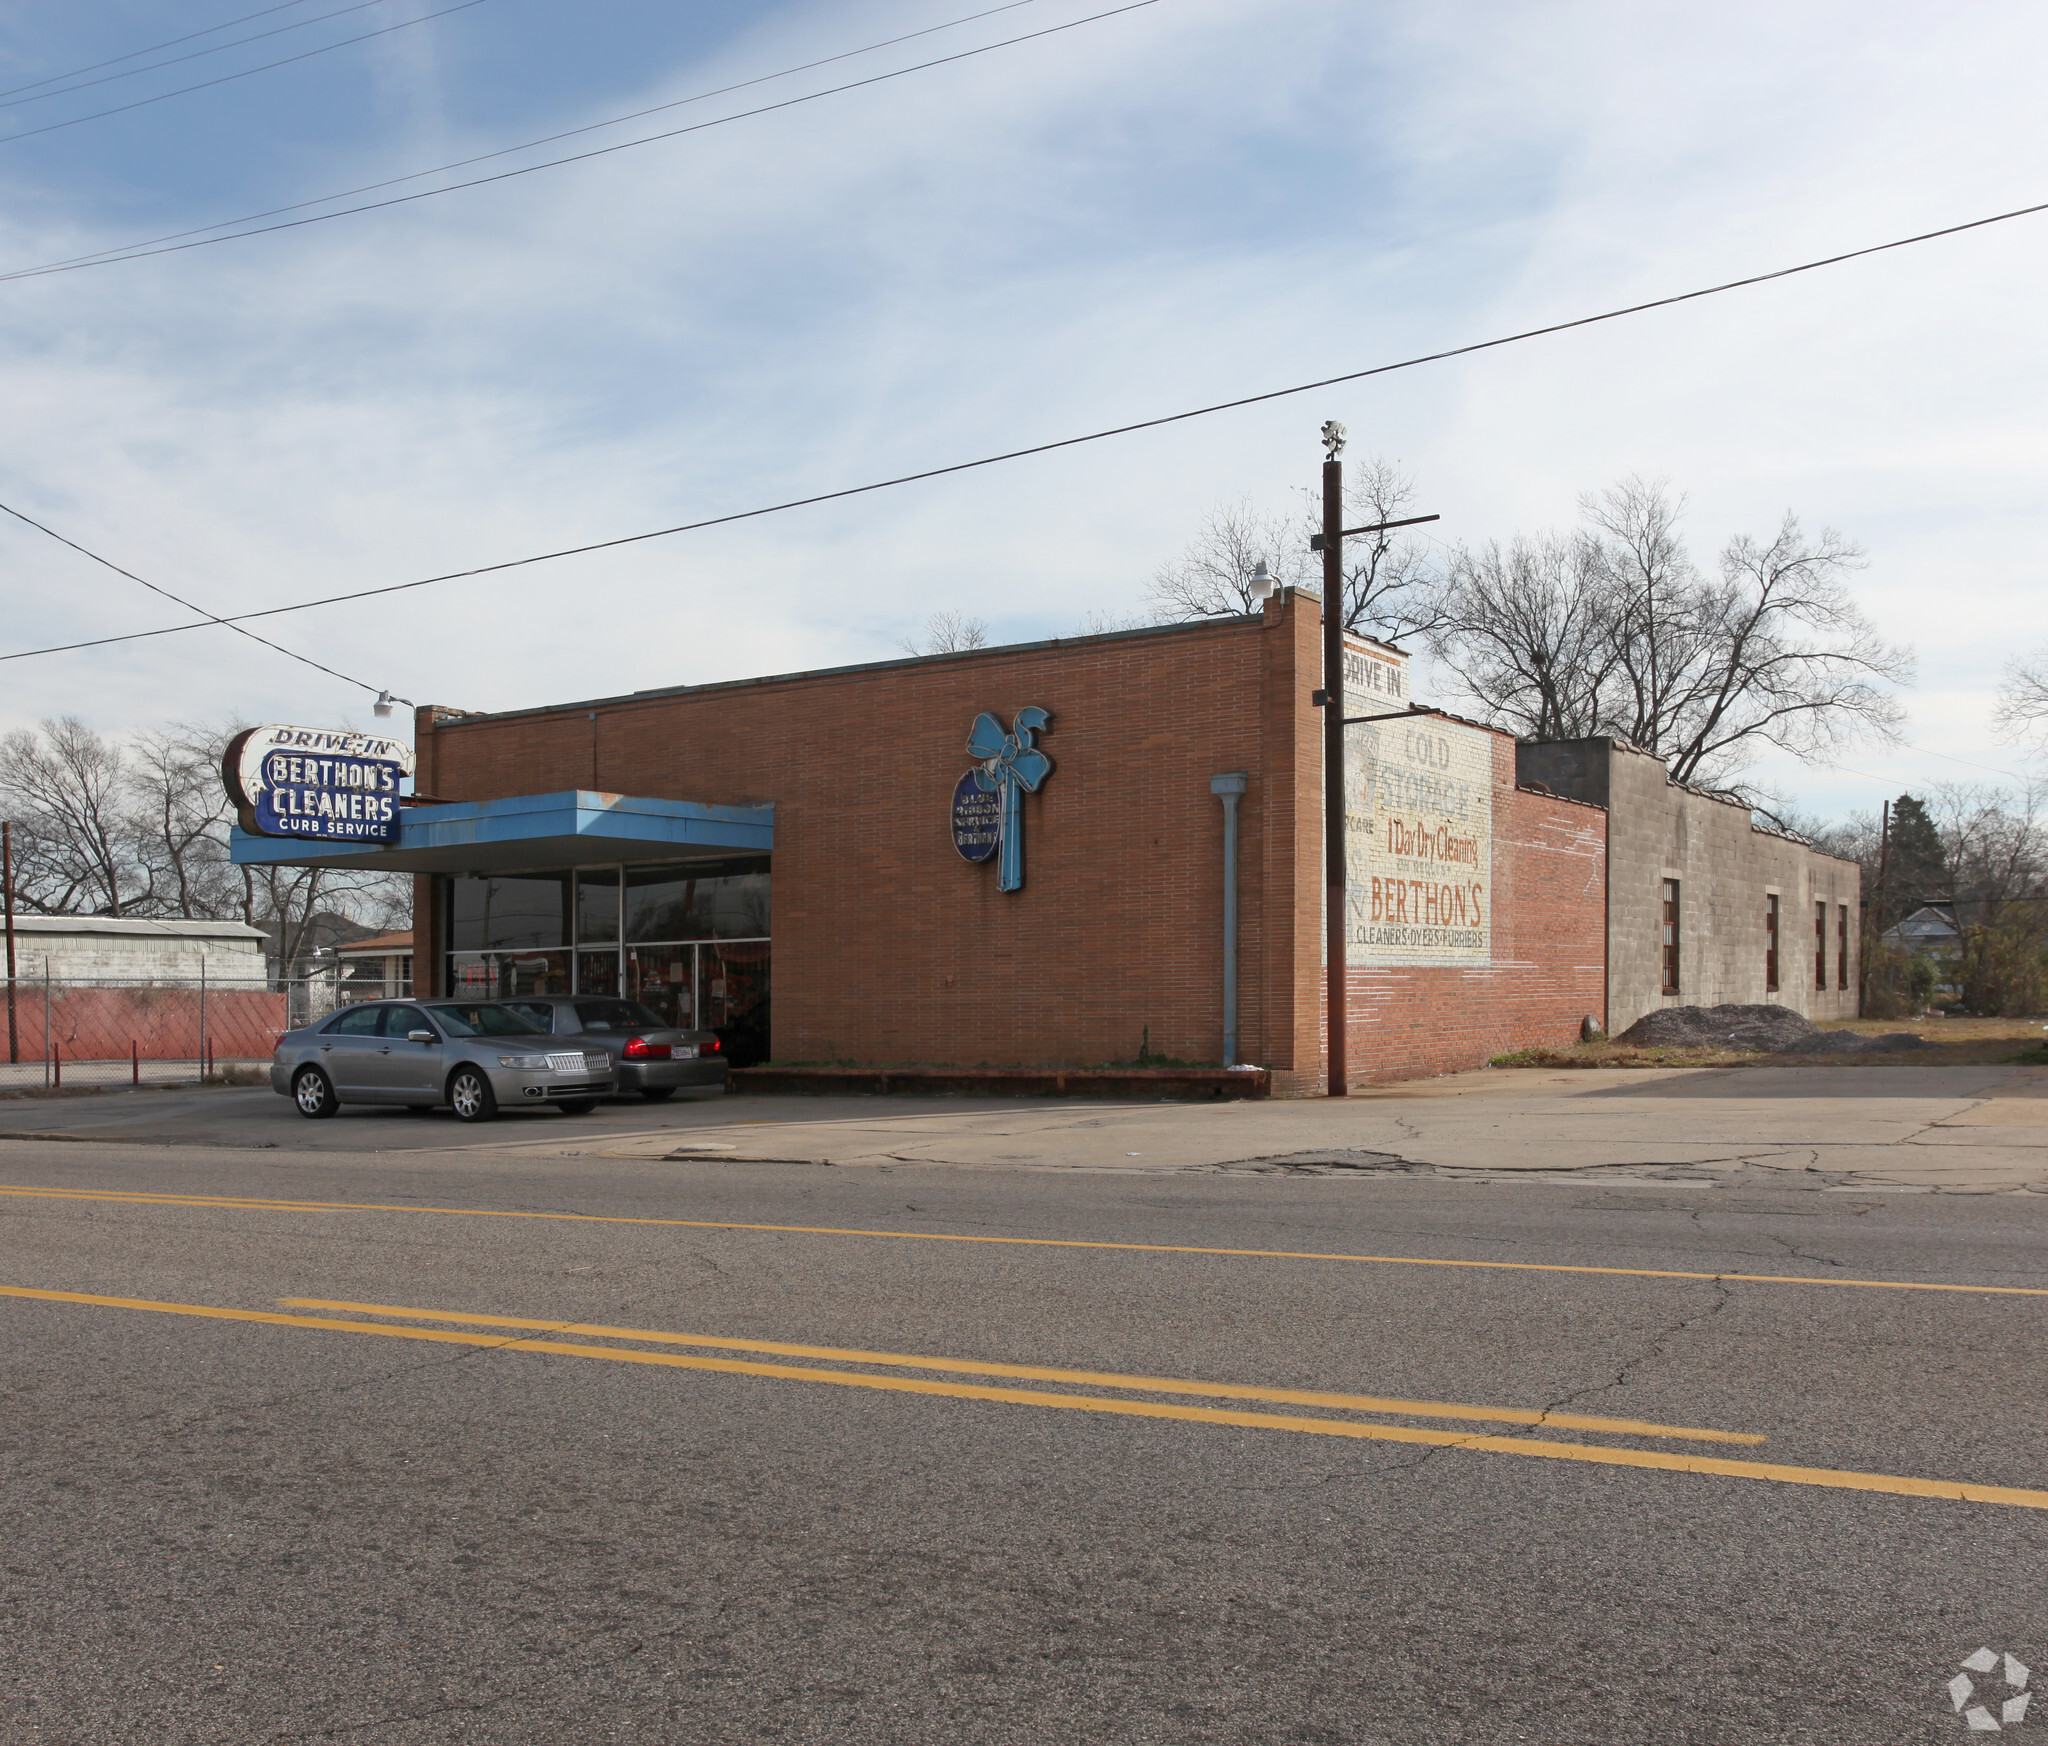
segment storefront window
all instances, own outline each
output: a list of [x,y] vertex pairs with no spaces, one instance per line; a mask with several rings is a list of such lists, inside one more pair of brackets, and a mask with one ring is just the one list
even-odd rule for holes
[[767,936],[770,931],[770,872],[766,856],[683,865],[627,869],[626,877],[626,939],[629,944],[666,940],[740,939]]
[[606,995],[617,995],[619,979],[619,955],[615,948],[601,951],[579,951],[577,957],[578,993]]
[[677,945],[629,947],[625,953],[627,998],[638,1000],[660,1014],[666,1023],[687,1029],[696,1027],[695,980],[695,947],[686,943]]
[[451,879],[450,947],[459,952],[498,951],[532,947],[566,946],[570,881],[568,873],[517,876]]
[[529,952],[458,952],[450,955],[449,993],[453,998],[502,999],[532,995],[565,995],[570,993],[570,955],[567,951]]
[[579,944],[611,943],[619,940],[620,882],[617,870],[608,868],[578,872],[576,884],[576,939]]

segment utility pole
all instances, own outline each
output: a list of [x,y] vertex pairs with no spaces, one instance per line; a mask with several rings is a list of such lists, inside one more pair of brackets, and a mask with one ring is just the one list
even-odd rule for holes
[[1323,676],[1326,864],[1326,1015],[1328,1091],[1333,1098],[1348,1095],[1347,1045],[1348,959],[1346,932],[1346,810],[1344,777],[1343,670],[1344,651],[1342,546],[1344,425],[1328,420],[1320,431],[1327,452],[1322,473],[1323,622],[1324,664]]
[[16,952],[13,890],[11,860],[11,822],[0,820],[0,890],[4,890],[5,965],[7,984],[8,1056],[9,1064],[17,1064],[19,1059],[16,1014]]
[[1327,455],[1322,471],[1322,532],[1311,539],[1311,549],[1323,553],[1323,688],[1313,694],[1313,702],[1324,709],[1324,773],[1326,924],[1326,1023],[1328,1054],[1328,1094],[1334,1097],[1348,1096],[1347,1008],[1348,994],[1346,790],[1344,776],[1344,618],[1342,544],[1345,537],[1436,521],[1436,514],[1343,529],[1343,474],[1340,456],[1347,437],[1343,424],[1327,420],[1320,431]]

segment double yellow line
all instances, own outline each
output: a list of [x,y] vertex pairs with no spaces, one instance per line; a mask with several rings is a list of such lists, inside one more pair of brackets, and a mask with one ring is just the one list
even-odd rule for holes
[[1139,1393],[1206,1396],[1410,1417],[1463,1419],[1554,1427],[1639,1437],[1758,1444],[1765,1439],[1754,1434],[1506,1408],[1181,1380],[726,1338],[683,1333],[318,1299],[283,1299],[292,1308],[452,1324],[438,1327],[197,1305],[20,1287],[0,1287],[0,1296],[590,1359],[1132,1417],[1196,1422],[1949,1500],[2048,1509],[2048,1491],[1766,1463],[1673,1452],[1182,1404],[950,1381],[519,1336],[513,1330],[801,1357],[830,1362],[1042,1381]]

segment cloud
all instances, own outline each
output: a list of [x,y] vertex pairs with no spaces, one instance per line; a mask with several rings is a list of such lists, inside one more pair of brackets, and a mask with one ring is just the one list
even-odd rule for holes
[[[225,611],[400,580],[806,494],[1489,336],[2042,197],[2024,178],[2043,18],[2012,4],[1933,19],[1907,7],[1722,8],[1688,15],[1619,6],[1373,8],[1171,0],[1123,19],[707,134],[392,212],[149,262],[3,287],[4,495],[111,557]],[[1667,473],[1691,492],[1702,551],[1794,509],[1871,547],[1861,595],[1885,632],[1920,649],[1915,740],[1995,764],[1985,698],[2040,592],[2039,284],[2048,225],[2030,222],[1572,336],[886,494],[430,591],[270,621],[264,631],[404,695],[488,709],[886,656],[937,607],[969,609],[1009,639],[1065,632],[1091,610],[1128,608],[1211,502],[1311,480],[1321,418],[1343,417],[1359,451],[1401,455],[1454,539],[1570,520],[1578,493],[1627,472]],[[575,62],[528,123],[487,111],[490,80],[547,86],[548,23],[507,9],[488,38],[436,36],[380,63],[374,105],[308,74],[305,133],[334,141],[317,172],[295,151],[256,201],[295,197],[697,90],[946,16],[930,6],[772,7],[641,80]],[[217,629],[0,668],[0,725],[67,708],[113,727],[205,709],[338,720],[363,701]],[[1,161],[0,261],[32,261],[239,209],[187,182],[150,192],[70,180],[46,158]],[[22,529],[0,532],[12,648],[170,621],[170,609]],[[1816,804],[1866,804],[1938,762],[1869,756],[1870,779],[1771,772]],[[1049,1],[957,33],[962,46],[1090,10]]]

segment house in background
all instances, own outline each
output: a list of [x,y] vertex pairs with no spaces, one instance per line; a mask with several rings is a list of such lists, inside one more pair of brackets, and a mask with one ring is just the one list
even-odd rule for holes
[[1954,902],[1934,902],[1920,905],[1879,937],[1885,945],[1927,959],[1935,966],[1936,981],[1930,993],[1938,1001],[1961,999],[1962,994],[1959,969],[1964,939],[1964,919]]
[[413,932],[407,930],[366,937],[327,948],[315,955],[315,974],[330,985],[331,1005],[411,995]]

